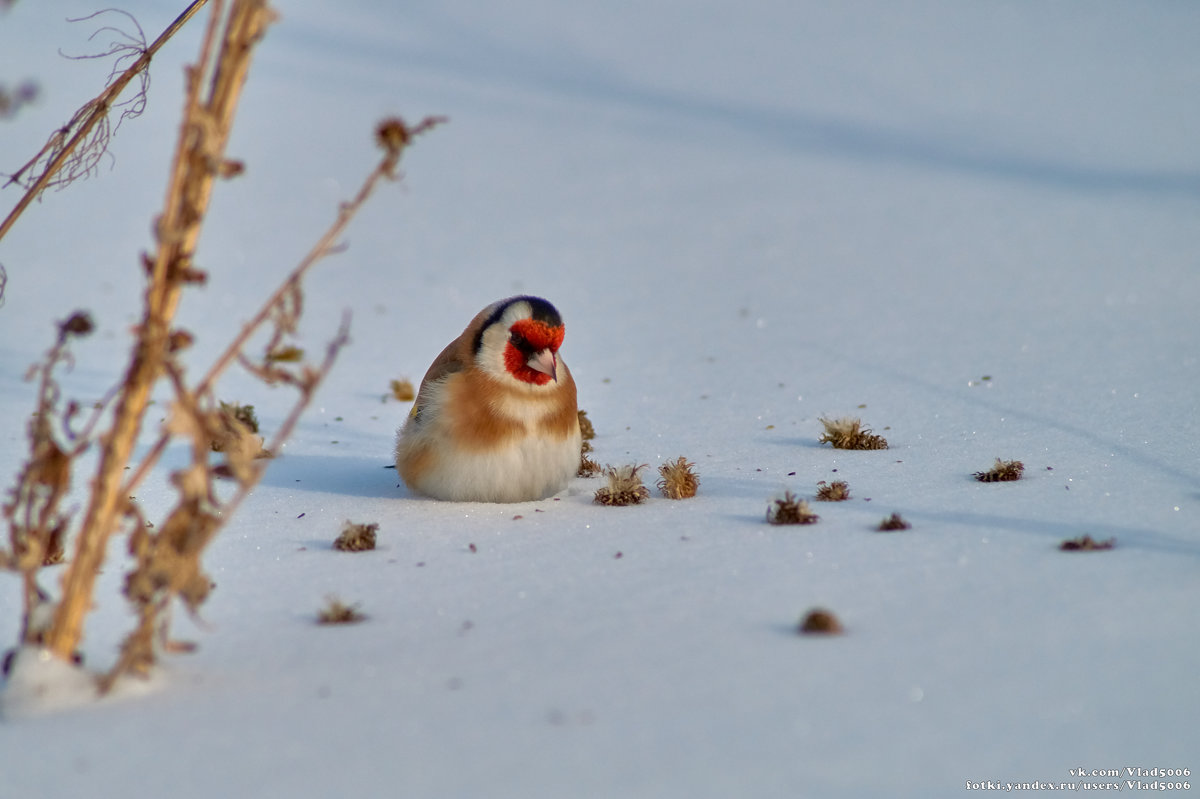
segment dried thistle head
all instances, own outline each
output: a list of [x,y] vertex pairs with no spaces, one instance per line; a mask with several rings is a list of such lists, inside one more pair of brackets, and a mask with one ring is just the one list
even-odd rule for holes
[[332,542],[335,550],[355,552],[373,550],[376,546],[376,534],[379,527],[378,523],[358,524],[347,521],[338,537]]
[[674,461],[669,461],[659,466],[659,472],[661,479],[657,482],[657,486],[664,496],[670,499],[680,499],[694,497],[700,483],[699,479],[693,470],[694,465],[681,456]]
[[886,449],[888,445],[885,438],[872,432],[870,428],[864,428],[860,419],[851,417],[844,417],[837,419],[829,419],[822,417],[820,421],[824,427],[824,432],[818,443],[830,443],[834,448],[854,450],[873,450]]
[[588,441],[595,438],[595,432],[594,427],[587,415],[586,410],[578,409],[578,417],[581,434],[584,441]]
[[391,117],[383,120],[377,125],[375,133],[376,143],[386,152],[393,162],[397,161],[405,149],[411,142],[414,137],[446,121],[445,117],[430,116],[424,119],[415,126],[410,126],[401,117]]
[[834,481],[828,484],[824,481],[819,481],[816,495],[816,499],[822,501],[843,501],[849,499],[850,494],[848,483],[844,481]]
[[829,610],[821,608],[814,608],[803,617],[797,627],[797,632],[804,635],[836,635],[844,633],[844,629],[835,615]]
[[647,465],[624,465],[619,467],[607,466],[604,470],[608,478],[607,485],[597,490],[594,496],[594,501],[599,504],[614,506],[623,506],[641,503],[649,497],[649,491],[643,484],[639,471]]
[[577,471],[577,477],[589,478],[598,474],[602,471],[602,467],[595,461],[585,455],[581,454],[581,458],[579,467]]
[[1095,540],[1089,535],[1085,535],[1072,539],[1068,539],[1061,542],[1059,549],[1063,551],[1099,551],[1110,550],[1115,547],[1115,538],[1111,538],[1103,540]]
[[398,401],[405,402],[413,401],[416,395],[413,384],[408,379],[394,379],[390,381],[390,391],[392,398]]
[[323,625],[358,623],[366,619],[366,615],[359,610],[360,604],[347,605],[335,595],[327,595],[326,604],[318,613],[317,622]]
[[813,512],[807,501],[798,498],[787,490],[782,498],[776,498],[768,509],[766,516],[768,522],[775,525],[802,524],[813,524],[819,520],[819,516]]
[[1007,461],[997,458],[993,467],[989,471],[974,472],[973,477],[980,482],[990,482],[1013,481],[1020,479],[1025,468],[1023,463],[1017,460]]
[[878,531],[883,532],[906,530],[911,528],[911,524],[902,518],[899,513],[892,513],[890,516],[882,520],[877,528]]
[[85,311],[76,311],[59,325],[60,335],[64,338],[71,336],[83,337],[89,335],[94,329],[94,324],[89,314]]

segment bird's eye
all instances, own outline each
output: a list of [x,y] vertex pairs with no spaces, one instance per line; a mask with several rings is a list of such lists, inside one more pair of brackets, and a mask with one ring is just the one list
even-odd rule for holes
[[527,354],[533,353],[535,349],[529,341],[518,333],[514,332],[510,334],[510,343],[520,352]]

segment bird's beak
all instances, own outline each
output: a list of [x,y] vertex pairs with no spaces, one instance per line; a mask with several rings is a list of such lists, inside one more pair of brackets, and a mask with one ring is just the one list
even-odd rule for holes
[[544,349],[531,355],[527,361],[527,365],[531,368],[539,372],[549,375],[553,380],[557,381],[557,364],[556,355],[548,349]]

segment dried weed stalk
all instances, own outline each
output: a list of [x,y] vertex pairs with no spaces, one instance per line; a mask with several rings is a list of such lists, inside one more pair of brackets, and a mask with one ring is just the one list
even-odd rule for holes
[[681,456],[674,461],[669,461],[660,466],[658,470],[661,478],[657,483],[657,487],[664,496],[670,499],[679,499],[695,497],[700,481],[693,469],[695,465]]
[[974,478],[981,482],[993,482],[1014,481],[1020,479],[1025,467],[1023,463],[1017,460],[1007,461],[997,458],[994,465],[990,470],[973,473]]
[[850,499],[850,493],[848,483],[844,481],[834,481],[830,484],[820,480],[817,485],[816,499],[820,501],[844,501]]
[[766,518],[769,524],[780,525],[800,524],[804,525],[816,523],[819,519],[818,515],[812,512],[811,508],[807,501],[798,498],[789,491],[785,491],[784,497],[775,499],[767,511]]
[[44,611],[46,597],[37,584],[37,573],[43,566],[62,562],[64,558],[64,540],[71,516],[61,505],[69,492],[74,461],[91,445],[91,432],[103,408],[93,411],[82,427],[77,427],[81,407],[73,401],[60,408],[61,392],[54,373],[60,368],[69,368],[74,362],[68,347],[73,340],[89,335],[93,329],[91,318],[84,312],[76,312],[57,325],[57,339],[44,358],[30,369],[27,378],[38,381],[36,410],[29,420],[27,429],[30,457],[18,475],[2,511],[9,524],[9,551],[0,550],[0,566],[21,572],[23,585],[23,605],[22,644],[43,645],[47,624],[33,620],[39,609]]
[[623,506],[639,504],[649,497],[649,490],[644,486],[639,472],[646,464],[639,465],[607,466],[604,470],[609,482],[595,492],[594,501],[599,504],[611,506]]
[[823,417],[819,419],[824,428],[824,432],[819,439],[819,443],[830,443],[834,448],[853,450],[878,450],[887,448],[888,444],[885,438],[872,432],[870,428],[864,428],[860,419],[849,417],[830,419]]
[[[121,109],[119,121],[139,115],[144,108],[148,86],[148,68],[154,55],[206,4],[208,0],[194,0],[148,48],[140,27],[130,15],[118,11],[131,19],[137,31],[136,35],[109,26],[99,29],[92,37],[108,31],[120,37],[105,51],[85,58],[115,57],[113,72],[104,91],[76,111],[67,123],[54,131],[40,151],[8,178],[6,185],[17,183],[27,191],[0,226],[0,240],[4,237],[25,209],[50,186],[62,186],[93,173],[107,149],[111,133],[110,112],[117,108]],[[133,98],[119,103],[119,98],[134,79],[139,80],[139,90]],[[132,59],[132,63],[121,72],[121,66]],[[105,10],[83,19],[94,19]]]
[[378,523],[359,524],[347,521],[338,537],[333,541],[333,549],[341,551],[356,552],[374,550],[376,546],[376,535],[379,528]]
[[[198,64],[187,71],[187,98],[165,206],[156,226],[157,250],[142,258],[147,276],[144,308],[126,375],[116,391],[108,429],[98,436],[91,433],[107,402],[80,428],[76,404],[57,414],[58,390],[51,373],[68,358],[65,342],[91,328],[85,316],[77,314],[60,326],[59,341],[34,372],[42,376],[37,415],[31,426],[31,455],[3,512],[9,522],[13,553],[0,554],[0,562],[27,574],[24,629],[35,630],[22,638],[67,661],[76,652],[109,539],[119,529],[130,529],[129,548],[136,564],[125,580],[125,594],[134,606],[139,622],[123,643],[116,665],[99,683],[104,691],[123,673],[144,673],[154,663],[158,649],[185,649],[167,639],[167,610],[176,597],[194,614],[213,588],[199,561],[203,550],[265,473],[265,464],[256,460],[262,448],[252,415],[216,400],[213,392],[218,379],[235,360],[268,383],[284,383],[297,391],[296,401],[268,444],[273,452],[287,438],[348,339],[348,319],[344,319],[320,363],[293,363],[272,358],[296,331],[303,300],[301,280],[314,263],[333,251],[335,242],[381,180],[394,178],[402,152],[412,137],[439,122],[431,118],[412,128],[396,118],[385,121],[376,132],[385,153],[353,199],[340,207],[335,221],[195,386],[188,383],[179,356],[192,342],[192,335],[172,325],[183,287],[203,281],[204,273],[195,268],[193,255],[215,179],[238,173],[223,154],[254,46],[273,17],[264,0],[233,0],[227,15],[215,3]],[[59,507],[68,484],[72,459],[94,442],[100,449],[98,466],[75,542],[73,557],[64,571],[60,600],[46,611],[36,584],[35,563],[53,549],[53,538],[68,520]],[[158,527],[147,524],[130,498],[173,439],[189,442],[192,462],[170,476],[180,498]],[[153,389],[160,379],[167,379],[175,398],[158,441],[131,472],[127,472]],[[264,328],[271,332],[262,357],[251,359],[244,353],[249,339]],[[225,473],[238,481],[230,496],[219,495],[214,479]],[[216,440],[224,462],[210,463]],[[58,435],[49,422],[61,416]]]

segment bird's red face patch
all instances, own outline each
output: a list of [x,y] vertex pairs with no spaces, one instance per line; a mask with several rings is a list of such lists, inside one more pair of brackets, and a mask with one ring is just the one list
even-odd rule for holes
[[505,349],[505,364],[508,371],[519,380],[537,385],[544,385],[552,380],[551,376],[528,365],[530,356],[546,349],[555,355],[564,338],[565,330],[562,326],[553,327],[541,321],[533,319],[520,319],[510,327],[510,337]]

